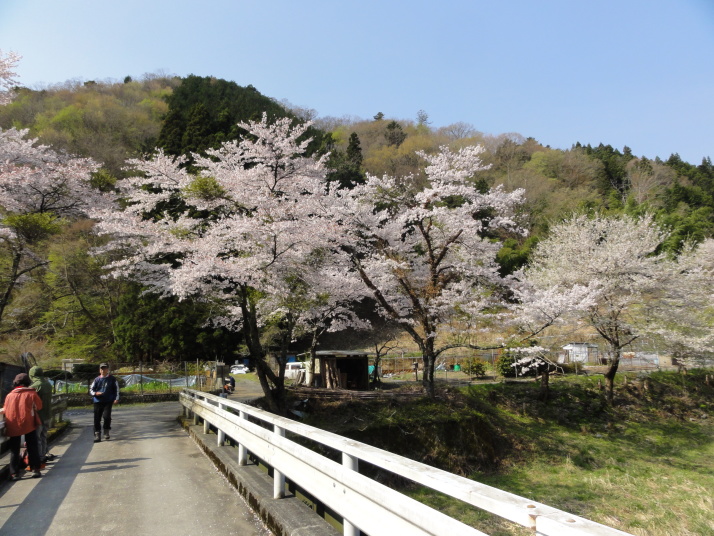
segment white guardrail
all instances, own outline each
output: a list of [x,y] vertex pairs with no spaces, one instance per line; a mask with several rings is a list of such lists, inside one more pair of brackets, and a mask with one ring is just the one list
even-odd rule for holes
[[[472,536],[485,534],[419,502],[358,472],[359,461],[363,461],[389,472],[531,529],[539,536],[612,536],[629,534],[548,506],[338,435],[315,428],[226,398],[184,388],[179,400],[197,425],[202,418],[206,434],[212,425],[217,431],[217,445],[222,446],[228,436],[238,445],[237,458],[239,465],[246,465],[249,451],[274,469],[274,499],[284,497],[287,478],[342,517],[345,536],[357,536],[361,531],[372,536],[389,535]],[[286,437],[286,432],[341,452],[342,465]],[[261,421],[266,427],[250,421],[249,417]]]

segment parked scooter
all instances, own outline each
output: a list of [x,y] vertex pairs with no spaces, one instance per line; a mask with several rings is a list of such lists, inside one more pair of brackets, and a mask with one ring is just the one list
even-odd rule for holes
[[224,391],[228,394],[232,394],[235,390],[235,380],[232,376],[228,378],[225,378]]

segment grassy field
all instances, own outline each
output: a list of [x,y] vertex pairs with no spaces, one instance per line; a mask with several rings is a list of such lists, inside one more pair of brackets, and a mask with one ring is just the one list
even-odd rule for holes
[[[547,440],[534,440],[534,447],[539,448],[531,457],[494,472],[478,472],[470,475],[473,479],[637,535],[714,535],[714,439],[711,427],[696,423],[628,423],[616,431],[604,434],[568,430],[556,425],[548,425],[531,418],[522,418],[521,426],[529,428],[532,436],[542,434]],[[415,495],[428,502],[434,501],[445,512],[494,535],[522,533],[490,517],[456,504],[449,504],[440,499],[418,491]]]
[[[596,377],[566,377],[552,381],[549,402],[538,401],[541,391],[535,382],[483,384],[442,391],[436,404],[432,400],[399,405],[401,417],[394,413],[394,406],[387,403],[383,409],[372,403],[364,409],[370,416],[356,417],[358,410],[351,401],[349,408],[324,408],[340,415],[339,432],[349,434],[343,422],[353,419],[363,427],[366,420],[373,423],[377,430],[365,441],[374,443],[376,433],[395,435],[394,430],[408,430],[411,438],[403,454],[463,474],[475,480],[511,492],[636,535],[667,536],[714,535],[714,389],[706,383],[705,373],[691,373],[684,377],[676,373],[654,373],[645,381],[634,376],[619,378],[614,408],[607,404]],[[533,533],[440,494],[419,489],[407,489],[408,494],[491,535],[501,536]],[[440,443],[448,444],[453,438],[428,438],[422,450],[414,439],[416,435],[429,436],[450,428],[435,427],[433,422],[451,420],[455,426],[481,428],[481,433],[471,434],[480,444],[449,446],[451,453],[433,449]],[[467,449],[495,449],[489,464],[482,458],[454,450]],[[392,439],[381,447],[399,451],[400,445]],[[317,418],[327,429],[335,425],[327,418]],[[385,418],[391,419],[392,432],[385,432]],[[488,442],[483,435],[498,436]]]

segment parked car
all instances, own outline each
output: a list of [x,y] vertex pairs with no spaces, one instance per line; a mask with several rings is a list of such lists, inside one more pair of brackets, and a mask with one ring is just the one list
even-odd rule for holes
[[248,372],[248,368],[244,365],[233,365],[230,370],[231,374],[245,374]]

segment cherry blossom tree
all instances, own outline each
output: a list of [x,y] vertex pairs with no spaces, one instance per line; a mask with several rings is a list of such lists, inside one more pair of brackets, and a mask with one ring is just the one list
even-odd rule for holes
[[669,284],[657,289],[656,299],[643,304],[644,311],[651,326],[651,332],[659,338],[663,347],[668,349],[681,365],[687,368],[699,367],[708,360],[714,360],[712,353],[714,346],[714,260],[714,239],[708,239],[700,244],[687,244],[676,260],[670,264]]
[[[300,325],[319,315],[315,306],[320,292],[329,294],[328,304],[340,287],[325,276],[319,281],[311,275],[316,257],[329,254],[336,225],[331,219],[333,198],[326,190],[324,159],[305,157],[308,140],[302,138],[310,123],[294,126],[288,118],[269,122],[264,114],[261,121],[238,124],[249,133],[243,140],[228,142],[203,156],[193,154],[196,173],[189,173],[183,165],[185,158],[169,158],[160,151],[148,160],[135,160],[130,163],[138,173],[120,184],[127,205],[124,211],[101,211],[96,214],[100,231],[114,236],[109,248],[125,251],[125,257],[109,266],[114,276],[134,278],[159,294],[210,299],[221,304],[221,313],[213,321],[241,330],[264,392],[273,412],[284,412],[284,373],[287,345]],[[277,373],[268,365],[268,349],[270,345],[280,347]]]
[[38,144],[37,139],[26,139],[27,130],[0,130],[0,246],[6,253],[0,274],[0,320],[16,287],[32,271],[49,263],[43,254],[42,242],[62,230],[65,221],[85,217],[90,208],[110,202],[106,195],[92,186],[92,174],[98,167],[91,159],[78,158],[56,152],[46,146]]
[[547,402],[550,396],[549,383],[550,373],[558,371],[563,372],[562,367],[552,360],[548,349],[538,346],[530,346],[528,347],[515,347],[508,350],[517,357],[512,366],[523,373],[533,372],[541,375],[540,383],[541,385],[541,391],[539,395],[539,400]]
[[[59,153],[33,139],[27,138],[27,130],[0,129],[0,249],[3,254],[0,258],[0,321],[17,285],[33,271],[48,264],[43,244],[49,237],[60,232],[66,222],[85,217],[89,208],[97,205],[110,203],[111,199],[93,186],[92,174],[98,167],[92,160]],[[14,53],[5,54],[0,50],[0,105],[8,104],[12,96],[10,91],[17,83],[14,69],[21,56]]]
[[4,53],[0,49],[0,105],[4,105],[8,103],[12,100],[12,90],[17,84],[15,68],[21,57],[15,52]]
[[424,170],[425,178],[410,176],[400,178],[368,176],[365,183],[341,194],[344,203],[340,217],[344,230],[344,253],[350,266],[370,291],[382,315],[399,324],[418,346],[422,354],[424,366],[423,384],[428,393],[433,394],[435,359],[449,346],[445,341],[453,317],[474,319],[501,302],[499,291],[510,283],[499,275],[495,258],[501,243],[495,238],[497,232],[521,232],[512,217],[515,206],[522,202],[523,190],[507,193],[500,187],[484,193],[478,191],[470,180],[477,172],[485,168],[480,159],[482,147],[470,146],[454,152],[443,146],[437,154],[416,153],[428,163]]
[[654,302],[660,290],[672,284],[671,262],[657,249],[668,236],[649,215],[639,218],[625,216],[609,218],[602,216],[591,217],[580,215],[571,218],[552,228],[549,235],[536,246],[528,266],[520,276],[526,284],[520,294],[522,311],[531,311],[531,325],[537,325],[539,315],[544,327],[567,314],[586,322],[606,341],[610,348],[609,367],[605,375],[607,382],[609,400],[613,398],[613,384],[623,349],[651,328],[648,324],[644,304],[651,301],[654,307],[662,304]]

